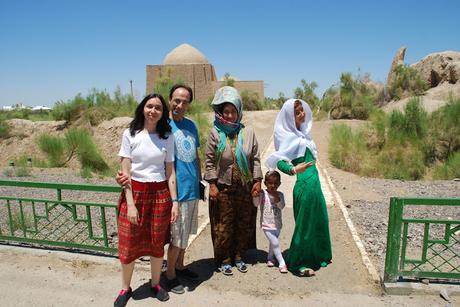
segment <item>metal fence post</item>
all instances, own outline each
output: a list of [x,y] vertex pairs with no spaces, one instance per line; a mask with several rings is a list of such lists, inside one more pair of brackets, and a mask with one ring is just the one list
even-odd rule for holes
[[384,275],[384,282],[395,282],[398,277],[398,270],[400,250],[401,240],[401,230],[402,220],[403,204],[401,200],[397,198],[391,198],[390,201],[389,219],[388,223],[387,244]]

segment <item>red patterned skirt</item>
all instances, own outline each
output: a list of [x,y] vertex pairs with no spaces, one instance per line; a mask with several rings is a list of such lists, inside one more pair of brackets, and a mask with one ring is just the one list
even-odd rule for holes
[[118,254],[121,263],[128,264],[142,256],[150,256],[162,258],[164,254],[164,245],[169,243],[170,235],[170,228],[171,208],[172,206],[170,193],[168,188],[167,181],[159,182],[150,182],[144,183],[131,180],[134,202],[139,214],[139,224],[137,225],[130,223],[127,217],[127,204],[124,191],[122,192],[118,203]]

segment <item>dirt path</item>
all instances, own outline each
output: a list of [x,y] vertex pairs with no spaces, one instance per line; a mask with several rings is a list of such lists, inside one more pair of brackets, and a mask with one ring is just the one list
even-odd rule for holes
[[[171,295],[171,299],[164,305],[203,306],[211,305],[232,306],[326,306],[439,306],[447,304],[438,297],[432,296],[387,296],[383,294],[379,285],[375,284],[362,262],[361,257],[346,225],[342,212],[332,201],[328,201],[328,207],[333,248],[333,264],[319,271],[317,276],[310,278],[301,278],[288,274],[281,275],[275,268],[269,268],[265,265],[267,241],[259,229],[257,234],[258,249],[249,253],[248,258],[250,265],[249,272],[245,274],[237,272],[230,277],[214,272],[213,258],[209,227],[205,228],[189,247],[186,259],[193,269],[200,273],[200,281],[194,284],[186,283],[190,291],[183,295]],[[118,259],[91,256],[52,251],[0,246],[0,286],[2,290],[2,306],[110,306],[121,284]],[[266,111],[258,114],[250,113],[246,119],[247,125],[254,127],[265,156],[273,150],[270,140],[274,119],[277,113],[273,111]],[[158,302],[154,299],[149,298],[147,288],[149,269],[148,263],[140,262],[133,277],[134,299],[129,302],[128,306],[146,306]],[[280,240],[282,249],[287,250],[294,225],[292,209],[291,195],[294,177],[283,176],[281,189],[287,197],[288,206],[283,212],[284,226]],[[313,134],[319,148],[321,165],[327,169],[331,168],[327,161],[327,139],[330,122],[321,122],[315,124]],[[201,204],[200,220],[205,221],[207,217],[207,205]]]

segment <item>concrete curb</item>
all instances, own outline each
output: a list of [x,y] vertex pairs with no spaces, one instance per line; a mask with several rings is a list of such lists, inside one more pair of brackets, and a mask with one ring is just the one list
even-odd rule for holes
[[440,295],[441,291],[445,291],[449,296],[460,296],[460,286],[456,285],[442,284],[437,284],[431,283],[427,285],[422,283],[416,282],[396,282],[394,283],[383,283],[385,292],[391,295],[411,295],[415,294],[420,295]]
[[317,160],[317,167],[319,171],[320,176],[322,176],[327,180],[323,181],[328,185],[325,188],[330,190],[334,200],[341,210],[344,218],[346,222],[352,236],[353,240],[357,247],[361,255],[362,261],[372,278],[375,283],[380,284],[382,283],[382,280],[370,259],[351,219],[350,218],[347,210],[343,203],[341,198],[328,174],[326,169],[322,167],[319,160]]

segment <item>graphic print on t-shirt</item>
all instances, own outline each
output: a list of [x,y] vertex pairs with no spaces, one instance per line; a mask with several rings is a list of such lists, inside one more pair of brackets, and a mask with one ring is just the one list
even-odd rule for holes
[[175,141],[176,147],[176,157],[181,160],[185,162],[191,162],[195,160],[196,156],[196,148],[195,139],[191,133],[187,130],[183,129],[182,130],[178,130],[174,132]]

